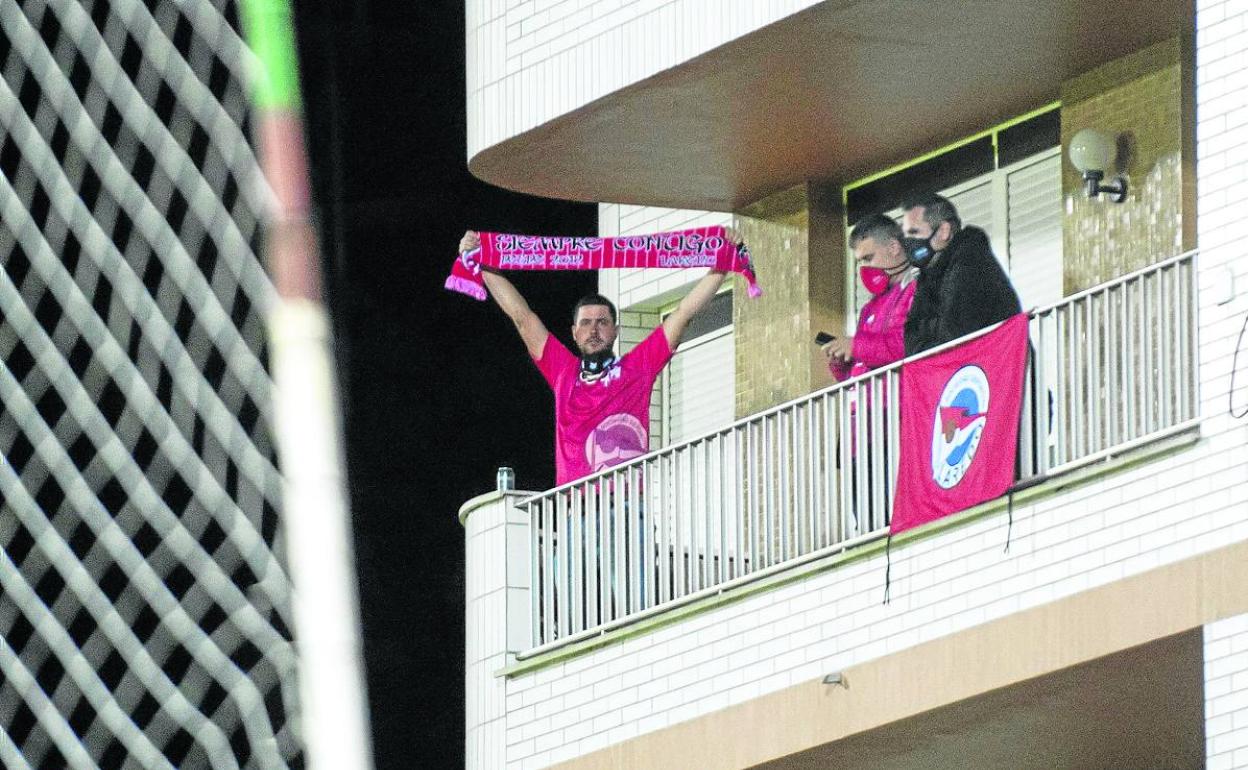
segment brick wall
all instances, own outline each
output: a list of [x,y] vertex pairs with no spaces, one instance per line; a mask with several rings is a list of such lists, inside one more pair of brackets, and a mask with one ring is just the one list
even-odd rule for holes
[[[1033,607],[1237,541],[1248,539],[1248,523],[1241,514],[1248,504],[1248,486],[1242,482],[1242,464],[1232,456],[1243,444],[1243,431],[1214,436],[1175,460],[1142,466],[1066,494],[1015,507],[1010,552],[1005,552],[1007,521],[1003,513],[892,551],[892,603],[882,605],[885,559],[878,557],[856,562],[515,679],[508,684],[508,767],[541,767],[843,669]],[[1190,495],[1194,503],[1181,507],[1179,498]]]
[[507,683],[493,674],[512,661],[513,653],[528,648],[530,640],[527,618],[529,577],[527,516],[514,505],[529,492],[488,493],[466,503],[461,510],[461,520],[465,528],[465,710],[467,721],[465,740],[465,767],[469,770],[486,770],[503,766],[505,762],[505,733],[510,717],[506,708]]
[[812,319],[809,299],[811,274],[807,244],[808,217],[804,189],[783,193],[755,204],[739,217],[738,226],[749,246],[763,296],[734,304],[736,389],[736,417],[742,417],[811,391]]
[[[1248,255],[1237,235],[1248,195],[1248,56],[1248,3],[1241,0],[1198,0],[1196,19],[1196,128],[1197,232],[1201,255],[1202,288],[1214,303],[1230,297],[1228,302],[1207,307],[1203,321],[1210,330],[1202,337],[1201,362],[1208,413],[1219,415],[1219,420],[1231,426],[1229,435],[1238,438],[1233,450],[1239,458],[1239,487],[1248,485],[1243,469],[1247,428],[1243,421],[1231,422],[1226,413],[1235,336],[1248,310],[1244,297],[1248,284]],[[1240,615],[1205,627],[1206,767],[1215,770],[1248,767],[1248,616]],[[1248,392],[1242,387],[1245,371],[1241,358],[1238,404],[1248,401]]]
[[[1118,135],[1124,166],[1117,170],[1128,179],[1128,199],[1118,204],[1105,197],[1087,199],[1080,174],[1067,158],[1063,160],[1062,189],[1065,206],[1063,224],[1065,294],[1071,294],[1194,247],[1191,223],[1195,213],[1191,185],[1191,147],[1185,152],[1184,132],[1191,130],[1191,118],[1183,119],[1184,91],[1190,63],[1185,64],[1184,48],[1177,37],[1102,66],[1062,85],[1061,146],[1068,149],[1072,137],[1083,128],[1097,128]],[[1106,170],[1106,182],[1113,181],[1115,171]]]
[[1248,767],[1248,615],[1240,615],[1206,625],[1204,629],[1204,670],[1206,766],[1209,770],[1225,770]]
[[845,325],[845,259],[844,225],[839,186],[813,183],[765,199],[745,209],[737,221],[751,249],[764,296],[734,305],[737,386],[736,415],[742,417],[833,384],[824,357],[812,340],[819,330],[840,334]]

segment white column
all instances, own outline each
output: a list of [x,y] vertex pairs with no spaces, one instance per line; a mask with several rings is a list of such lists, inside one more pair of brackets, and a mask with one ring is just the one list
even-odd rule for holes
[[516,505],[532,492],[491,492],[470,500],[460,510],[460,520],[465,529],[465,598],[466,620],[465,653],[466,770],[491,770],[506,766],[506,679],[496,673],[513,661],[516,653],[530,647],[529,590],[529,527],[527,514]]
[[1204,671],[1206,763],[1207,770],[1229,770],[1233,768],[1248,768],[1248,613],[1210,623],[1204,627]]
[[[1248,99],[1248,63],[1242,53],[1248,48],[1247,9],[1237,0],[1196,0],[1196,114],[1199,266],[1202,297],[1214,297],[1215,304],[1201,303],[1201,387],[1205,420],[1201,432],[1207,437],[1223,430],[1242,430],[1226,413],[1226,392],[1229,387],[1234,338],[1244,315],[1243,284],[1245,277],[1242,245],[1233,231],[1242,221],[1248,187],[1244,183],[1243,167],[1248,154],[1248,125],[1241,116]],[[1248,613],[1210,623],[1204,627],[1204,674],[1206,765],[1207,769],[1248,768]]]

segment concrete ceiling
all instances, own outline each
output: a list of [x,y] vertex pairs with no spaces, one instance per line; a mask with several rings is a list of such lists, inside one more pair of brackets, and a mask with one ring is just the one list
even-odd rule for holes
[[470,159],[469,168],[480,179],[505,188],[553,198],[668,206],[707,210],[737,210],[769,194],[815,178],[847,182],[931,150],[1058,99],[1061,83],[1101,64],[1192,29],[1191,0],[829,0],[486,149]]
[[761,770],[944,770],[948,768],[1011,768],[1015,770],[1098,770],[1193,769],[1204,767],[1203,646],[1199,628],[1070,668],[756,767]]

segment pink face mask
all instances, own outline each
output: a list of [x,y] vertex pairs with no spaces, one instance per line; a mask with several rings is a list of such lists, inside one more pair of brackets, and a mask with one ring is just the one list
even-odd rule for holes
[[886,291],[889,285],[890,278],[887,272],[880,268],[864,266],[859,269],[860,279],[864,287],[874,296],[880,295]]

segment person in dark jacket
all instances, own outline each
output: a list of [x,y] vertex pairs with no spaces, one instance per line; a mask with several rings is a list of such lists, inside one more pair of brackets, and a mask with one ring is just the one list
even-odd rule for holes
[[910,258],[920,269],[913,302],[905,324],[905,352],[908,357],[1003,320],[1022,311],[1018,295],[993,253],[986,233],[975,226],[963,227],[955,207],[944,197],[929,192],[903,201],[903,243]]

